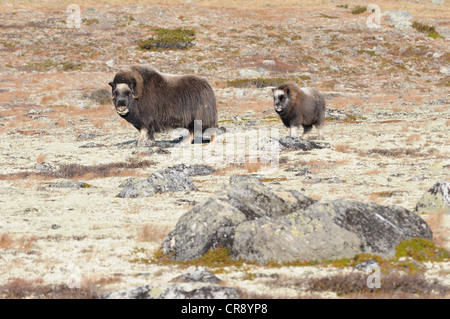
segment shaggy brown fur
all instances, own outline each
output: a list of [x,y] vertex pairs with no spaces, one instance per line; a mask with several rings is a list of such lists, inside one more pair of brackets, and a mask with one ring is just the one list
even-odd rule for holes
[[281,85],[276,88],[272,89],[274,96],[274,106],[275,110],[279,115],[282,121],[289,131],[289,135],[293,137],[297,137],[298,129],[300,125],[304,128],[302,138],[306,140],[314,125],[318,131],[318,139],[323,139],[323,128],[325,121],[325,100],[321,94],[316,90],[311,88],[299,88],[295,83],[287,83]]
[[215,95],[210,85],[203,79],[194,75],[174,75],[161,73],[152,67],[134,66],[117,72],[113,81],[109,83],[112,88],[114,103],[116,110],[120,116],[129,122],[140,131],[139,143],[149,140],[154,141],[154,133],[160,132],[170,128],[184,128],[189,130],[189,134],[182,143],[191,143],[194,137],[194,121],[201,121],[201,132],[209,128],[217,128],[218,121]]

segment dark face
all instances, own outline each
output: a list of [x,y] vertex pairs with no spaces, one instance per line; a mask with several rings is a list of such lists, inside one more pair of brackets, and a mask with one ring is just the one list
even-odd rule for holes
[[289,94],[283,90],[279,89],[274,89],[273,92],[274,104],[274,108],[277,113],[281,114],[285,112],[289,106],[290,100]]
[[134,98],[133,96],[133,92],[132,91],[128,85],[124,83],[120,83],[116,85],[113,83],[109,83],[112,87],[113,100],[114,104],[116,110],[119,115],[124,116],[128,114]]

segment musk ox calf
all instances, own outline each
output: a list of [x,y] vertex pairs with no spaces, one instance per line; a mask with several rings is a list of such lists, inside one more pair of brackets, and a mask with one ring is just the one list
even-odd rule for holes
[[[189,135],[184,138],[182,144],[190,144],[194,138],[194,120],[196,131],[200,129],[199,124],[201,120],[202,132],[209,128],[216,129],[218,124],[215,94],[210,85],[203,79],[194,75],[174,75],[161,73],[152,67],[134,66],[119,71],[115,76],[113,81],[108,84],[112,87],[113,100],[116,111],[123,118],[134,126],[140,132],[139,145],[149,140],[154,142],[154,134],[170,128],[184,128],[189,130]],[[210,138],[213,140],[214,134]]]
[[284,125],[288,128],[290,137],[297,137],[299,126],[303,126],[303,130],[302,139],[307,139],[313,125],[315,126],[318,131],[318,139],[323,139],[323,129],[325,121],[325,101],[323,97],[316,89],[310,88],[299,88],[295,83],[286,83],[272,89],[274,101],[274,107],[281,119]]

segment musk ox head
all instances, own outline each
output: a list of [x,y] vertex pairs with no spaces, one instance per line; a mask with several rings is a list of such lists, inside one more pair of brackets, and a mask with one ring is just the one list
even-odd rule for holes
[[128,70],[123,70],[117,73],[113,81],[108,83],[112,89],[113,102],[116,110],[119,115],[123,116],[127,115],[134,104],[135,100],[139,100],[139,97],[142,92],[143,81],[142,77],[136,70],[132,69],[126,69]]
[[272,89],[274,102],[274,107],[275,111],[279,114],[281,114],[285,113],[289,106],[292,98],[291,95],[291,90],[287,87],[283,87],[282,86]]

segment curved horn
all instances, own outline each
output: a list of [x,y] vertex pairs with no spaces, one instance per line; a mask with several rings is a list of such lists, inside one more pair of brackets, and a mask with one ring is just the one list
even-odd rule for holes
[[143,79],[141,75],[138,71],[134,69],[132,72],[134,80],[135,80],[134,87],[131,87],[132,91],[132,97],[135,99],[139,99],[139,98],[143,91],[144,83]]

